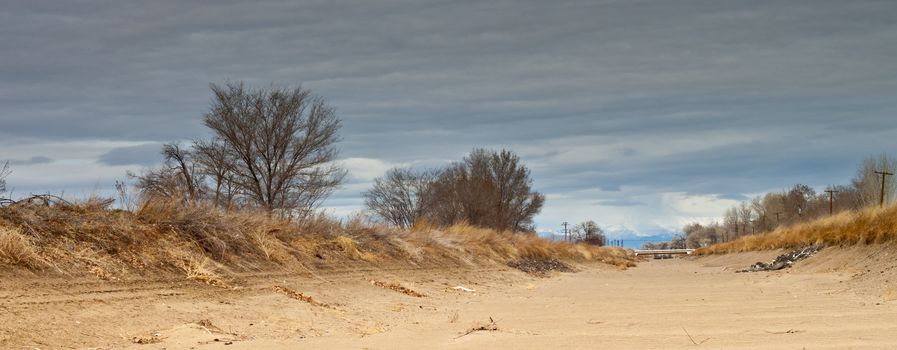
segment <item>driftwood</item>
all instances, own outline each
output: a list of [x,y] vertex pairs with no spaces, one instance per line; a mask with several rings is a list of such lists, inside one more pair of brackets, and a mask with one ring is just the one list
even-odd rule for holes
[[499,331],[499,328],[493,319],[489,317],[489,324],[482,324],[475,327],[471,328],[462,334],[455,338],[456,339],[469,335],[476,332],[483,331]]
[[6,207],[10,207],[22,205],[33,204],[41,204],[45,206],[57,205],[58,204],[72,205],[72,203],[58,196],[47,194],[43,194],[41,195],[34,195],[18,200],[14,200],[6,198],[0,198],[0,206]]
[[[74,206],[75,204],[59,196],[48,194],[43,194],[39,195],[33,195],[17,200],[6,198],[0,198],[0,207],[13,207],[31,205],[45,206],[48,207],[60,205],[69,206]],[[88,202],[91,205],[102,207],[106,207],[114,203],[115,199],[109,198],[99,198],[97,199],[93,199]]]

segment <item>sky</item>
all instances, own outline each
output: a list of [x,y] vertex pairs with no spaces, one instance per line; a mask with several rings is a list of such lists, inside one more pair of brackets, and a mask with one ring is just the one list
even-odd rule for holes
[[13,173],[7,180],[15,195],[46,192],[76,196],[110,192],[116,179],[160,162],[160,143],[209,137],[200,120],[212,101],[208,84],[241,81],[253,86],[301,86],[327,99],[343,122],[340,161],[349,171],[348,181],[324,204],[328,213],[344,216],[363,209],[360,194],[378,176],[393,166],[437,167],[459,159],[475,147],[514,150],[531,170],[535,189],[547,195],[546,205],[535,220],[540,232],[560,231],[562,222],[597,221],[612,237],[669,234],[689,221],[711,221],[739,200],[800,182],[816,187],[848,183],[862,157],[897,149],[897,1],[729,1],[723,0],[519,1],[154,1],[150,2],[5,0],[0,12],[0,160],[9,160]]

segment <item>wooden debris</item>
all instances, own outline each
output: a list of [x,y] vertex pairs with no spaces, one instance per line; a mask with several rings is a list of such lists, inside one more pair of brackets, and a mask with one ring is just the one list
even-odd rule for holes
[[455,338],[456,339],[469,335],[476,332],[483,331],[499,331],[499,328],[493,319],[489,316],[489,323],[480,325],[472,328],[468,330],[464,333]]
[[302,301],[315,306],[326,308],[333,308],[333,307],[325,303],[320,302],[315,300],[311,297],[289,288],[281,286],[274,286],[273,288],[276,293],[283,294],[292,299]]
[[421,298],[426,297],[426,295],[400,285],[399,284],[382,282],[382,281],[371,280],[370,283],[375,286],[391,290],[414,297]]

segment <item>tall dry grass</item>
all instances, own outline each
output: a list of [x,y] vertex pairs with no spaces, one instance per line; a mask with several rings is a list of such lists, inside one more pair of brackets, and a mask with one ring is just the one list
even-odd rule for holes
[[89,200],[80,203],[26,204],[0,209],[0,265],[18,265],[38,270],[48,267],[65,272],[91,272],[110,278],[131,274],[166,272],[178,273],[187,278],[215,285],[227,286],[230,274],[274,269],[336,269],[363,266],[402,265],[417,267],[449,267],[503,264],[520,259],[555,259],[567,261],[596,261],[624,267],[633,265],[634,258],[627,250],[547,241],[533,235],[489,230],[464,224],[443,228],[420,225],[411,230],[401,230],[377,224],[360,216],[344,222],[322,215],[298,222],[270,216],[263,212],[227,211],[201,204],[186,205],[177,201],[148,201],[132,212],[108,209],[108,202]]
[[44,263],[38,254],[36,248],[29,238],[25,236],[15,228],[0,227],[0,263],[30,267],[38,267]]
[[584,262],[589,261],[601,262],[621,267],[630,267],[635,265],[631,251],[614,247],[600,247],[584,244],[574,244],[567,242],[548,241],[533,234],[526,234],[511,232],[502,232],[461,223],[442,229],[434,228],[414,229],[410,231],[407,240],[418,246],[425,247],[438,247],[446,251],[455,253],[453,257],[470,264],[485,261],[502,263],[522,259],[553,259]]
[[711,254],[792,248],[811,244],[832,245],[848,245],[882,243],[897,239],[897,204],[883,208],[871,208],[858,211],[849,211],[840,213],[834,216],[779,229],[768,233],[743,237],[733,241],[719,244],[697,250],[696,254]]

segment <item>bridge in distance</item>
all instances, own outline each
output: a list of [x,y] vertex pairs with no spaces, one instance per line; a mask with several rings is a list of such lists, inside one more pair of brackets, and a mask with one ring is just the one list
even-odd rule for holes
[[694,249],[655,249],[651,250],[645,249],[634,249],[635,256],[642,255],[652,255],[665,254],[669,255],[680,254],[691,255],[694,251]]

